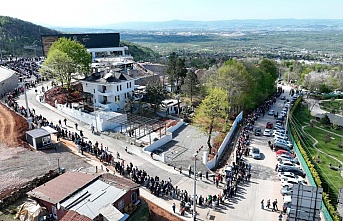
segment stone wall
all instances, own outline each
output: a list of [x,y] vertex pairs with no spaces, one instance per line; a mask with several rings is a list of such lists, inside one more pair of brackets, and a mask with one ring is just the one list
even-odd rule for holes
[[59,175],[58,171],[56,170],[50,170],[49,172],[42,176],[34,178],[34,179],[30,181],[26,184],[20,187],[16,188],[9,194],[0,200],[0,210],[1,208],[1,207],[5,207],[12,204],[17,200],[25,196],[27,192],[28,192],[41,185],[53,179]]

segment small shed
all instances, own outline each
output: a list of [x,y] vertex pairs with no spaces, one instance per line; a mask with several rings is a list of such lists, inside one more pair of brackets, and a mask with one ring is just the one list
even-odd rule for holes
[[30,130],[26,132],[26,141],[30,144],[37,150],[44,149],[49,147],[52,145],[51,136],[50,132],[42,128],[40,128],[36,129]]

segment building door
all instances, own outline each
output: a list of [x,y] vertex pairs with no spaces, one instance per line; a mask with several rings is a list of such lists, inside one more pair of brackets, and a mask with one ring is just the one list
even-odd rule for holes
[[58,220],[57,211],[55,206],[52,206],[52,214],[54,219],[57,220]]

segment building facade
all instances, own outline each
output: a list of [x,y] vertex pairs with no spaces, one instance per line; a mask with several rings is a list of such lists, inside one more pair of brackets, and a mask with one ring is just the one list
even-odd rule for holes
[[119,72],[114,72],[110,71],[109,73],[96,73],[89,77],[82,80],[83,91],[92,95],[93,102],[95,107],[98,107],[108,111],[123,111],[128,100],[133,93],[135,86],[135,80],[131,77],[127,75],[123,74]]

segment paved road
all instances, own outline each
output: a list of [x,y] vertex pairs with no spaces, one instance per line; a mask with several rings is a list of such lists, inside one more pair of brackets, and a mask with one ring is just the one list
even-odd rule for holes
[[[279,192],[281,187],[274,171],[274,167],[276,163],[275,153],[270,150],[267,144],[267,138],[263,137],[255,138],[253,135],[251,145],[260,148],[264,156],[263,160],[246,159],[252,163],[252,177],[251,182],[240,187],[237,197],[224,205],[217,211],[210,211],[211,220],[249,221],[253,220],[276,221],[278,213],[260,209],[260,201],[269,199],[273,200],[278,199],[280,209],[282,206],[282,198]],[[121,141],[106,137],[102,135],[100,136],[93,135],[89,130],[89,126],[80,123],[64,114],[37,101],[34,89],[30,89],[28,93],[29,107],[35,109],[36,113],[41,114],[51,121],[57,123],[59,119],[67,118],[68,122],[69,130],[74,130],[73,126],[76,121],[79,124],[79,128],[83,130],[86,137],[93,141],[97,141],[109,147],[109,150],[115,153],[119,151],[121,155],[127,162],[131,162],[139,168],[145,169],[150,175],[157,175],[165,180],[170,177],[173,184],[182,189],[186,189],[189,193],[193,193],[193,180],[184,174],[180,174],[171,167],[159,162],[153,160],[146,154],[141,151],[141,148],[129,145]],[[212,194],[217,194],[222,190],[215,187],[210,181],[203,180],[197,182],[197,194],[205,196]],[[165,200],[157,198],[142,190],[141,192],[143,196],[151,200],[166,209],[171,211],[171,206],[174,201],[178,208],[179,202],[174,200]],[[265,116],[258,120],[257,125],[263,129],[267,121],[273,121],[273,116]],[[198,208],[199,218],[206,220],[207,208]],[[283,102],[278,100],[273,108],[280,112]],[[18,103],[24,106],[23,96],[20,96]],[[123,151],[127,145],[132,154],[128,154]],[[189,220],[192,218],[188,214],[184,219]],[[93,165],[99,165],[99,162],[92,162]]]

